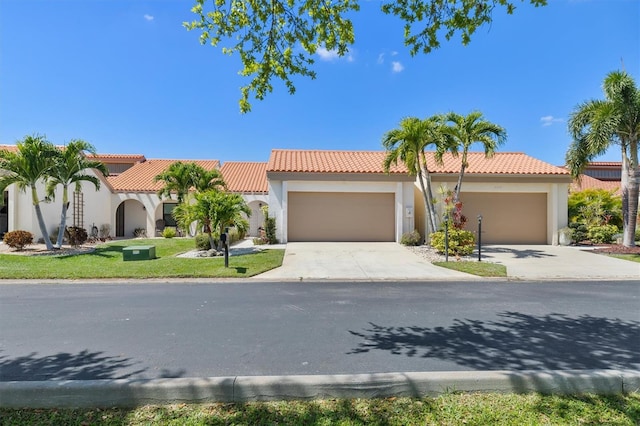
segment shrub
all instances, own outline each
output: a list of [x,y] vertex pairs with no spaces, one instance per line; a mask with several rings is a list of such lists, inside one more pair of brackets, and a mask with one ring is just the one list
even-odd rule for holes
[[177,233],[176,228],[174,227],[165,227],[163,231],[162,232],[162,236],[165,238],[172,238],[176,237]]
[[595,244],[606,244],[611,243],[615,234],[618,233],[618,228],[614,225],[603,225],[599,226],[595,226],[588,228],[588,237],[591,242]]
[[67,232],[67,237],[69,244],[75,247],[79,246],[83,244],[87,241],[88,237],[87,231],[83,228],[77,227],[67,227],[66,234]]
[[[473,252],[475,241],[475,237],[473,233],[469,231],[456,229],[450,229],[449,234],[448,251],[450,255],[468,255]],[[445,231],[438,231],[430,235],[430,242],[432,247],[441,254],[445,252]]]
[[578,244],[583,241],[588,239],[587,230],[588,232],[587,226],[582,223],[573,222],[569,224],[569,227],[572,231],[572,236],[571,236],[573,244]]
[[33,243],[33,234],[27,231],[21,230],[16,230],[5,233],[3,240],[9,247],[14,248],[19,251],[23,249],[24,247]]
[[211,247],[208,234],[197,234],[195,238],[195,245],[197,250],[209,250],[212,248]]
[[417,246],[421,244],[422,240],[421,236],[417,230],[415,230],[409,233],[404,233],[401,238],[401,244],[409,246]]
[[268,210],[268,206],[264,205],[262,209],[265,219],[264,225],[265,239],[268,244],[278,244],[278,241],[276,237],[276,221],[274,217],[269,216]]
[[105,224],[107,223],[100,225],[99,233],[99,237],[104,240],[110,237],[110,224]]

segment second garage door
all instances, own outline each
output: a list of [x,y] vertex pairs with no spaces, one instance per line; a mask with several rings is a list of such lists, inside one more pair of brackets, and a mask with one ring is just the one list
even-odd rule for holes
[[395,193],[336,193],[314,192],[288,192],[288,241],[314,241],[359,242],[395,241],[395,216],[394,205]]
[[483,218],[482,223],[482,242],[500,244],[547,244],[547,195],[543,193],[467,193],[463,192],[460,197],[463,204],[463,213],[468,219],[466,230],[477,231],[477,216],[481,214]]

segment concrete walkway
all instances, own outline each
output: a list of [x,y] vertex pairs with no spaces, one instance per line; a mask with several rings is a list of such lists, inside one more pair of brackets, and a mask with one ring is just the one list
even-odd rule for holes
[[396,243],[307,243],[298,242],[287,244],[282,267],[267,272],[254,277],[260,279],[283,279],[287,280],[332,279],[375,280],[400,280],[423,279],[454,280],[476,280],[481,278],[476,276],[435,266]]
[[506,265],[508,277],[525,280],[548,279],[635,279],[640,280],[640,263],[629,261],[592,253],[583,247],[539,245],[528,246],[514,245],[496,245],[482,248],[482,260]]

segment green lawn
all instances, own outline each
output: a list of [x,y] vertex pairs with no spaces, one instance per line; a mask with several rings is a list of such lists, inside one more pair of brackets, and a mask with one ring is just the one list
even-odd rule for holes
[[506,267],[503,265],[487,262],[465,261],[451,261],[449,262],[433,262],[434,265],[471,274],[486,277],[507,277]]
[[605,396],[590,395],[572,396],[554,396],[535,394],[520,395],[508,394],[459,394],[453,393],[434,398],[403,398],[339,400],[302,401],[235,404],[225,404],[148,406],[135,409],[77,410],[50,409],[46,410],[0,409],[0,424],[4,426],[34,425],[188,425],[403,425],[544,425],[638,425],[640,421],[640,394]]
[[[38,256],[0,255],[0,277],[8,279],[70,279],[93,278],[193,278],[204,277],[237,278],[250,277],[280,266],[284,255],[284,250],[264,250],[260,253],[229,257],[229,268],[224,268],[224,258],[176,258],[177,254],[186,252],[195,248],[193,239],[181,238],[173,239],[149,239],[121,240],[98,246],[94,253],[69,256]],[[155,245],[157,259],[144,261],[123,261],[122,248],[132,245]]]
[[640,255],[638,254],[612,254],[609,256],[621,259],[626,260],[632,261],[640,263]]

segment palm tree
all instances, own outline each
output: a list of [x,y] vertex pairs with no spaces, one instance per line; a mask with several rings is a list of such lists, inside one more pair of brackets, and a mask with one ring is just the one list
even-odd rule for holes
[[96,176],[83,173],[88,169],[95,169],[107,177],[108,171],[106,167],[102,162],[91,160],[86,157],[86,153],[96,154],[95,148],[90,144],[82,140],[72,140],[67,146],[60,150],[55,162],[55,166],[49,173],[46,190],[48,198],[54,199],[57,186],[62,184],[62,207],[61,216],[56,245],[59,249],[61,247],[66,227],[67,213],[69,205],[68,188],[70,184],[75,184],[75,191],[79,192],[83,181],[89,182],[94,185],[96,190],[100,190],[100,181]]
[[247,217],[251,215],[251,210],[244,200],[241,195],[237,194],[217,191],[212,189],[204,192],[196,193],[195,198],[195,203],[192,207],[193,215],[198,221],[204,224],[205,231],[209,236],[211,247],[215,247],[215,242],[213,237],[214,231],[217,235],[221,235],[226,227],[233,226],[245,220],[242,214],[244,213]]
[[404,118],[400,123],[400,128],[388,131],[383,137],[382,145],[387,152],[383,165],[385,172],[389,172],[390,166],[400,161],[406,165],[410,175],[417,176],[421,187],[431,232],[435,232],[437,228],[434,200],[430,175],[427,164],[425,149],[430,145],[434,145],[437,150],[442,148],[443,139],[440,132],[441,126],[441,116],[434,116],[424,120],[413,117]]
[[189,190],[193,185],[193,163],[185,163],[178,161],[173,163],[164,171],[154,177],[154,182],[164,181],[164,185],[162,189],[158,191],[158,196],[162,198],[170,198],[173,191],[177,194],[178,203],[182,203]]
[[28,186],[31,190],[32,200],[41,233],[48,250],[53,250],[53,246],[50,240],[41,210],[39,197],[37,191],[37,185],[40,181],[44,181],[55,166],[55,160],[58,154],[56,147],[42,135],[27,136],[21,141],[17,143],[17,152],[11,152],[6,150],[0,151],[0,170],[4,170],[0,177],[0,194],[10,185],[15,183],[20,190],[26,191]]
[[475,111],[465,116],[452,112],[445,116],[446,124],[442,131],[447,141],[448,150],[442,150],[436,151],[436,157],[441,160],[446,151],[450,152],[457,157],[462,150],[461,163],[457,184],[454,191],[454,199],[459,201],[459,196],[465,171],[468,166],[467,155],[471,145],[478,142],[483,144],[485,157],[490,159],[494,154],[497,148],[505,142],[506,138],[506,133],[505,129],[498,125],[490,122],[484,119],[482,113]]
[[635,234],[638,209],[640,174],[640,166],[638,162],[638,140],[640,133],[640,93],[632,77],[623,71],[615,71],[608,74],[603,82],[604,100],[590,100],[577,105],[570,116],[568,127],[573,140],[566,154],[566,164],[574,178],[578,178],[590,161],[604,153],[613,145],[619,145],[622,157],[621,191],[622,195],[623,230],[623,245],[629,247],[635,246]]
[[193,188],[198,192],[203,192],[212,189],[217,190],[226,189],[226,184],[223,179],[222,175],[218,169],[206,170],[202,167],[192,162],[192,168]]

